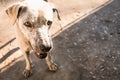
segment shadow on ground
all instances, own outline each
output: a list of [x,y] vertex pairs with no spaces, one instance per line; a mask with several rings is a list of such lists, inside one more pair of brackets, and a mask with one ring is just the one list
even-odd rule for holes
[[[33,56],[33,64],[34,62],[33,75],[28,79],[31,80],[120,80],[120,23],[119,25],[120,19],[120,9],[119,4],[120,6],[120,1],[118,0],[114,0],[113,2],[98,11],[82,20],[75,24],[71,27],[62,32],[62,33],[53,39],[54,45],[53,54],[53,60],[57,63],[59,67],[58,71],[54,73],[49,71],[48,70],[47,66],[44,60],[40,60]],[[21,80],[23,79],[22,72],[24,68],[25,67],[25,62],[23,61],[19,61],[12,66],[8,69],[0,74],[0,80]],[[23,65],[24,65],[24,66],[20,66]]]

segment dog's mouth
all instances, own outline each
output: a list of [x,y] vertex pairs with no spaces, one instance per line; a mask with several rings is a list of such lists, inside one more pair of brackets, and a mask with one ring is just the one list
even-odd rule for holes
[[39,48],[36,48],[32,47],[31,43],[29,42],[31,47],[35,52],[35,54],[38,58],[43,59],[47,57],[47,52],[42,52],[42,54],[40,50],[37,49]]
[[47,53],[43,53],[37,54],[36,52],[36,56],[41,59],[43,59],[47,57]]
[[41,53],[39,56],[40,59],[43,59],[47,57],[47,53]]
[[47,57],[47,53],[43,52],[45,53],[40,53],[39,49],[38,51],[36,47],[36,49],[31,46],[33,45],[30,44],[32,49],[35,51],[35,54],[38,58],[43,59]]

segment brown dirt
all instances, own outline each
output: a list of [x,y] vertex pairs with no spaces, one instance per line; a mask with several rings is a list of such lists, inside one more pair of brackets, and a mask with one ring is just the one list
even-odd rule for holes
[[[57,63],[59,67],[58,71],[54,73],[49,71],[48,70],[47,66],[44,60],[41,60],[37,58],[32,54],[31,53],[32,59],[34,64],[33,73],[29,80],[120,80],[120,22],[120,9],[119,4],[120,6],[120,0],[83,0],[52,0],[48,0],[55,3],[60,7],[62,21],[58,22],[55,17],[55,21],[51,30],[51,32],[53,36],[54,48],[52,52],[53,58],[53,60]],[[0,3],[0,57],[0,80],[24,80],[24,77],[22,75],[22,71],[24,70],[25,64],[24,59],[16,41],[15,36],[14,29],[10,20],[6,14],[5,15],[5,10],[7,6],[19,0],[1,0]],[[60,25],[61,22],[61,27]]]

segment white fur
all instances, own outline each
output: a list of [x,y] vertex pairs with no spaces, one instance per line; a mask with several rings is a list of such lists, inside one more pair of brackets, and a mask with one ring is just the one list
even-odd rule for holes
[[[42,0],[26,0],[25,3],[26,4],[29,6],[31,6],[29,7],[35,10],[40,10],[44,11],[44,17],[48,20],[54,21],[53,20],[53,13],[52,8],[53,8],[49,3]],[[49,14],[48,15],[48,13],[49,13]]]

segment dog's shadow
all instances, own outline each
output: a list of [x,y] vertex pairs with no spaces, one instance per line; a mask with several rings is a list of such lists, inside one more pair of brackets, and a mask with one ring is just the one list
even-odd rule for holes
[[7,42],[1,46],[0,45],[0,50],[12,42],[16,39],[15,37],[11,39]]
[[[2,56],[2,58],[0,58],[0,63],[4,62],[4,60],[5,60],[14,53],[19,50],[19,47],[17,47],[12,49],[8,52],[4,54],[6,55]],[[8,45],[12,43],[16,38],[12,38],[12,39],[5,43],[4,45],[0,46],[0,50],[2,50],[2,48],[4,48]],[[2,52],[2,54],[3,54],[3,53]]]
[[0,63],[1,63],[5,60],[11,55],[20,49],[18,48],[20,47],[17,47],[13,49],[6,53],[6,55],[5,55],[0,59]]

